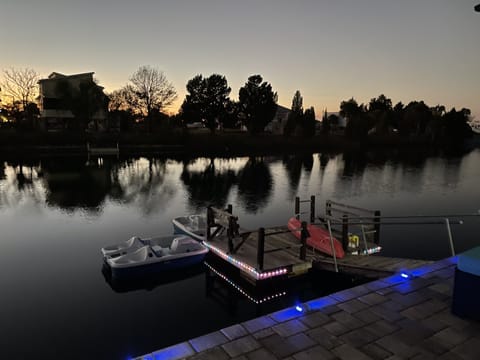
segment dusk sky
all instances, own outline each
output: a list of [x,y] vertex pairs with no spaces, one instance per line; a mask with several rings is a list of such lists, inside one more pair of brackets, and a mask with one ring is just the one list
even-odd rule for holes
[[280,104],[290,107],[295,90],[300,90],[304,98],[304,107],[314,106],[319,119],[323,108],[337,112],[340,102],[353,97],[361,104],[382,93],[391,98],[394,104],[399,101],[424,100],[431,106],[443,104],[447,107],[470,108],[478,121],[480,117],[480,16],[473,8],[480,0],[180,0],[0,0],[0,34],[2,42],[0,69],[31,67],[45,77],[53,71],[68,74],[94,71],[98,82],[110,92],[126,84],[130,75],[141,65],[150,65],[162,70],[178,91],[180,97],[170,111],[176,112],[184,98],[186,82],[197,74],[209,75],[215,73],[225,75],[232,89],[231,97],[237,99],[239,89],[251,74],[260,74],[278,92]]

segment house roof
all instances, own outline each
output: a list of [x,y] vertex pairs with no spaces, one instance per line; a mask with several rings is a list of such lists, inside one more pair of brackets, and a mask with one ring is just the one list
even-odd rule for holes
[[68,78],[89,77],[93,77],[94,72],[80,73],[79,74],[65,75],[57,72],[53,72],[45,79],[40,79],[38,83],[43,82],[51,80],[65,79]]

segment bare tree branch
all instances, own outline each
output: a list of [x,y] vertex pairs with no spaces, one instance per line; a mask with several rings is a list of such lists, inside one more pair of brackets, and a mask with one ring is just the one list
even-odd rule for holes
[[139,105],[143,107],[142,112],[148,117],[150,114],[152,109],[156,109],[160,111],[172,104],[178,96],[174,87],[166,78],[163,72],[149,66],[141,66],[130,78],[131,85],[139,100]]
[[39,74],[34,70],[29,68],[17,69],[12,67],[8,69],[3,69],[3,80],[0,85],[3,91],[6,94],[12,97],[12,103],[16,100],[20,100],[24,109],[25,109],[29,102],[33,102],[38,95],[38,86]]

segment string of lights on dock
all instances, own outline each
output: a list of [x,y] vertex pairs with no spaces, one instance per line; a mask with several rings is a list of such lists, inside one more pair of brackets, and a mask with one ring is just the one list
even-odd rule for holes
[[281,297],[286,295],[285,291],[265,297],[261,299],[256,299],[243,290],[242,288],[226,276],[218,271],[205,261],[205,265],[213,272],[232,286],[239,292],[250,300],[256,304],[260,304],[273,299]]
[[270,271],[264,272],[258,272],[255,268],[240,261],[225,253],[221,250],[214,246],[204,241],[204,243],[207,247],[225,260],[254,276],[254,278],[258,280],[261,279],[261,280],[287,274],[288,271],[287,268],[282,268]]

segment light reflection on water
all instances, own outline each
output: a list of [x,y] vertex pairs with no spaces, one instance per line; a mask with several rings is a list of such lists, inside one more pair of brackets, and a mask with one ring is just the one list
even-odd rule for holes
[[[0,286],[2,290],[0,301],[0,333],[9,335],[0,338],[0,347],[4,355],[21,358],[41,353],[43,357],[71,354],[72,346],[78,349],[78,359],[94,352],[100,358],[109,358],[104,354],[137,355],[250,318],[256,313],[249,305],[243,305],[234,316],[205,294],[203,274],[195,274],[161,284],[148,290],[143,288],[122,292],[114,292],[100,272],[102,265],[99,250],[102,246],[126,239],[133,235],[146,236],[172,233],[171,219],[176,216],[204,211],[207,205],[223,207],[231,203],[242,227],[256,229],[261,226],[283,225],[293,213],[293,200],[296,195],[306,199],[315,194],[318,213],[323,214],[325,201],[329,199],[371,209],[380,209],[384,215],[439,214],[472,213],[480,209],[480,150],[453,156],[431,156],[416,153],[314,154],[277,157],[205,158],[105,158],[101,161],[78,158],[17,159],[3,161],[0,166]],[[381,230],[381,241],[387,256],[439,259],[450,255],[444,226],[386,227]],[[480,225],[478,219],[465,218],[465,225],[453,227],[456,249],[463,250],[479,244],[478,236]],[[53,338],[60,344],[55,348],[48,345]],[[27,338],[31,347],[19,346]],[[280,305],[291,306],[286,298]]]

